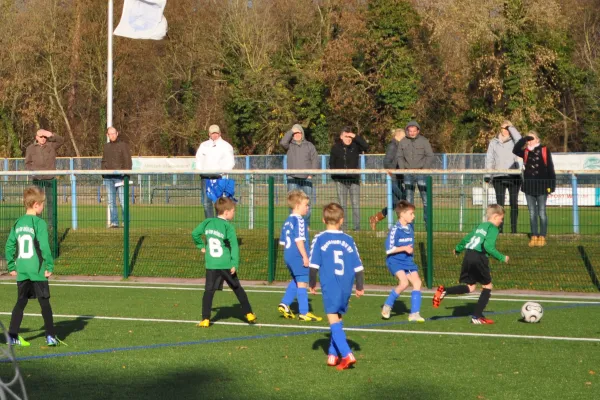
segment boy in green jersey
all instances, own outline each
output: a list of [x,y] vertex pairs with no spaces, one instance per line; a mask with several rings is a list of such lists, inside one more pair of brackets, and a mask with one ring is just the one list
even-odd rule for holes
[[495,204],[489,206],[486,211],[487,222],[482,223],[456,246],[453,254],[457,255],[464,250],[466,250],[462,265],[459,281],[461,285],[450,287],[439,286],[433,298],[433,307],[437,308],[445,296],[449,294],[453,295],[470,293],[474,291],[478,282],[483,288],[474,310],[471,322],[475,324],[494,324],[493,320],[484,317],[483,312],[491,296],[492,284],[488,254],[500,261],[508,263],[509,257],[502,254],[496,249],[496,242],[499,231],[498,227],[503,223],[504,211],[501,206]]
[[49,299],[50,295],[48,279],[53,273],[54,264],[49,244],[47,223],[37,216],[43,212],[45,199],[44,193],[37,187],[30,187],[24,190],[24,204],[26,208],[26,213],[16,221],[10,232],[5,248],[5,253],[9,274],[17,277],[18,298],[12,312],[9,330],[10,343],[14,346],[31,346],[18,334],[23,319],[24,311],[29,299],[37,298],[40,305],[45,327],[46,341],[48,346],[57,346],[60,342],[55,335],[52,310]]
[[[235,217],[235,203],[232,199],[221,197],[215,203],[215,207],[218,217],[206,219],[193,230],[192,237],[196,246],[205,254],[206,268],[206,279],[202,305],[202,319],[198,327],[209,327],[212,303],[215,292],[222,285],[223,279],[234,292],[242,307],[243,312],[248,323],[256,323],[256,317],[253,313],[245,291],[241,285],[237,275],[240,259],[239,246],[234,226],[229,222]],[[202,240],[202,235],[206,236],[206,242]]]

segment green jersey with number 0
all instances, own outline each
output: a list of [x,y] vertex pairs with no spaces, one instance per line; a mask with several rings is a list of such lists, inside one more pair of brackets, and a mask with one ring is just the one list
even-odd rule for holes
[[501,254],[496,248],[496,242],[499,232],[498,227],[489,222],[482,223],[474,230],[469,234],[456,246],[455,250],[459,253],[466,249],[477,251],[493,257],[500,261],[505,261],[505,255]]
[[[238,270],[240,257],[238,242],[234,226],[229,222],[222,218],[210,218],[205,220],[193,230],[192,235],[194,242],[199,249],[205,249],[206,269],[230,269],[234,267]],[[206,236],[206,241],[202,240],[202,235]]]
[[33,215],[24,215],[17,220],[10,232],[5,248],[5,253],[8,271],[17,271],[17,281],[31,280],[32,281],[46,281],[45,271],[53,272],[54,263],[49,244],[47,223],[42,219]]

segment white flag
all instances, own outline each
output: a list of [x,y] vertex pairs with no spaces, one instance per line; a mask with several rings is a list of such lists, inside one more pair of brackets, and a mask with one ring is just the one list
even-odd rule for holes
[[160,40],[165,37],[167,30],[167,21],[163,15],[167,0],[124,0],[123,11],[120,22],[114,32],[115,35],[136,39],[145,39]]

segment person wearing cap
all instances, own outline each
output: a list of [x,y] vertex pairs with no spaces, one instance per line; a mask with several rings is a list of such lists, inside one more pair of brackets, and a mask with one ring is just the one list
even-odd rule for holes
[[[233,170],[235,163],[233,148],[229,143],[222,139],[219,125],[211,125],[208,131],[209,139],[201,143],[196,153],[196,161],[195,165],[197,170],[202,171],[215,171],[224,172]],[[221,174],[217,173],[213,174],[202,175],[202,191],[203,205],[205,213],[205,218],[215,218],[214,206],[213,203],[206,193],[208,180],[220,178]]]
[[[434,155],[429,140],[420,133],[420,125],[415,121],[410,121],[406,127],[406,138],[398,143],[397,163],[399,169],[431,169],[434,158]],[[427,223],[427,189],[424,175],[404,174],[405,195],[406,200],[412,204],[414,204],[415,183],[419,190],[423,205],[424,222]]]
[[[296,189],[301,190],[311,199],[313,190],[312,175],[300,173],[302,170],[319,169],[318,155],[315,146],[310,142],[306,140],[303,127],[296,123],[281,139],[280,144],[287,152],[287,169],[293,171],[287,175],[287,186],[288,192]],[[310,227],[310,218],[311,212],[309,207],[308,213],[304,218],[306,227]]]
[[[43,171],[56,170],[56,152],[64,143],[64,138],[44,129],[41,129],[36,132],[35,141],[26,148],[25,157],[25,168],[29,171]],[[39,187],[45,192],[46,198],[46,207],[48,226],[53,227],[54,200],[53,185],[54,187],[55,176],[49,175],[35,175],[33,178],[33,184]]]
[[[360,154],[368,151],[369,145],[363,138],[355,134],[351,127],[344,127],[336,143],[332,146],[329,161],[329,169],[360,169]],[[333,174],[332,179],[335,183],[340,204],[347,213],[347,200],[349,196],[352,205],[353,229],[356,231],[360,230],[360,175],[356,174]],[[349,219],[345,218],[343,224],[343,230],[346,230]]]
[[[108,141],[104,146],[103,155],[101,163],[101,169],[106,170],[132,170],[132,159],[129,147],[127,143],[119,139],[119,132],[113,127],[108,127],[107,132]],[[119,224],[118,211],[116,201],[117,194],[121,208],[122,214],[125,200],[124,195],[124,180],[130,177],[123,175],[108,174],[103,176],[103,182],[107,189],[110,219],[109,228],[118,228]]]

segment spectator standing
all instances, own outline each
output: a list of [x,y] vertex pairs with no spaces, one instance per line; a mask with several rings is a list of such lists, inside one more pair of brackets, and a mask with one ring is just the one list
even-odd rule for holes
[[[406,138],[398,143],[398,165],[400,169],[431,169],[434,156],[429,140],[420,133],[420,125],[415,121],[410,121],[406,127]],[[427,189],[424,175],[404,174],[405,198],[409,203],[414,204],[414,199],[415,183],[418,187],[423,205],[423,214],[425,223],[427,223]]]
[[[64,143],[64,138],[44,129],[41,129],[36,132],[35,141],[26,148],[25,159],[25,168],[29,171],[37,171],[56,170],[56,152]],[[41,176],[37,175],[33,177],[33,184],[39,187],[45,193],[46,199],[46,208],[48,225],[52,230],[54,226],[54,196],[53,187],[56,180],[55,176],[49,175]]]
[[[521,135],[518,130],[514,127],[510,121],[504,121],[501,125],[501,129],[498,135],[489,142],[487,153],[485,166],[487,170],[510,169],[515,169],[515,174],[497,174],[487,175],[483,178],[487,182],[491,182],[494,188],[496,197],[496,203],[504,208],[505,202],[505,195],[507,188],[509,193],[511,228],[511,233],[517,233],[518,207],[518,196],[522,181],[520,173],[520,165],[518,157],[513,153],[514,145],[521,139]],[[503,233],[503,221],[499,227],[499,232]]]
[[[318,155],[315,146],[310,142],[306,140],[303,127],[296,123],[281,139],[280,144],[287,152],[287,170],[295,170],[287,176],[287,186],[288,192],[295,190],[301,190],[312,200],[313,187],[312,176],[301,172],[302,170],[319,169]],[[309,205],[309,210],[304,219],[307,230],[310,226],[310,220],[311,210]]]
[[[516,143],[514,148],[513,153],[523,159],[524,168],[523,173],[523,183],[522,190],[525,194],[530,216],[531,238],[530,237],[529,247],[542,247],[546,245],[546,240],[548,221],[546,210],[546,204],[548,195],[554,192],[556,187],[556,178],[552,156],[547,147],[541,144],[539,134],[534,131],[529,131],[527,135]],[[540,224],[538,228],[538,216]]]
[[[229,143],[222,139],[220,128],[218,125],[211,125],[208,130],[209,134],[209,139],[201,143],[196,153],[196,169],[200,171],[229,171],[233,170],[235,163],[233,148]],[[215,218],[214,204],[207,194],[208,180],[221,178],[221,174],[211,174],[209,175],[202,175],[202,191],[203,205],[205,214],[205,218]]]
[[[128,144],[119,139],[119,134],[115,127],[108,127],[107,132],[108,142],[104,145],[104,149],[101,164],[102,170],[132,170],[132,160],[130,150]],[[117,194],[118,195],[122,213],[124,217],[123,209],[125,200],[124,191],[124,180],[130,177],[126,175],[116,174],[107,174],[103,175],[104,183],[107,189],[110,219],[109,228],[118,228],[119,224],[118,211],[116,201]]]
[[[398,146],[399,142],[405,138],[406,134],[405,130],[401,128],[398,128],[391,131],[393,135],[391,142],[388,144],[383,162],[384,168],[388,170],[387,173],[392,179],[392,190],[393,202],[392,207],[394,208],[399,201],[403,199],[404,192],[403,175],[399,174],[394,174],[391,170],[399,169],[397,156]],[[382,210],[369,218],[369,222],[372,230],[375,230],[378,222],[386,218],[388,214],[388,208],[383,206]]]
[[[344,127],[337,141],[333,146],[330,153],[329,166],[330,169],[359,169],[359,155],[369,150],[369,144],[361,137],[352,132],[352,128],[348,127]],[[336,184],[336,188],[340,204],[344,210],[347,210],[347,200],[349,195],[352,206],[353,224],[355,232],[360,230],[360,207],[359,203],[360,195],[360,175],[356,174],[344,175],[337,175],[333,174],[332,178]],[[347,229],[347,222],[344,218],[343,231]]]

